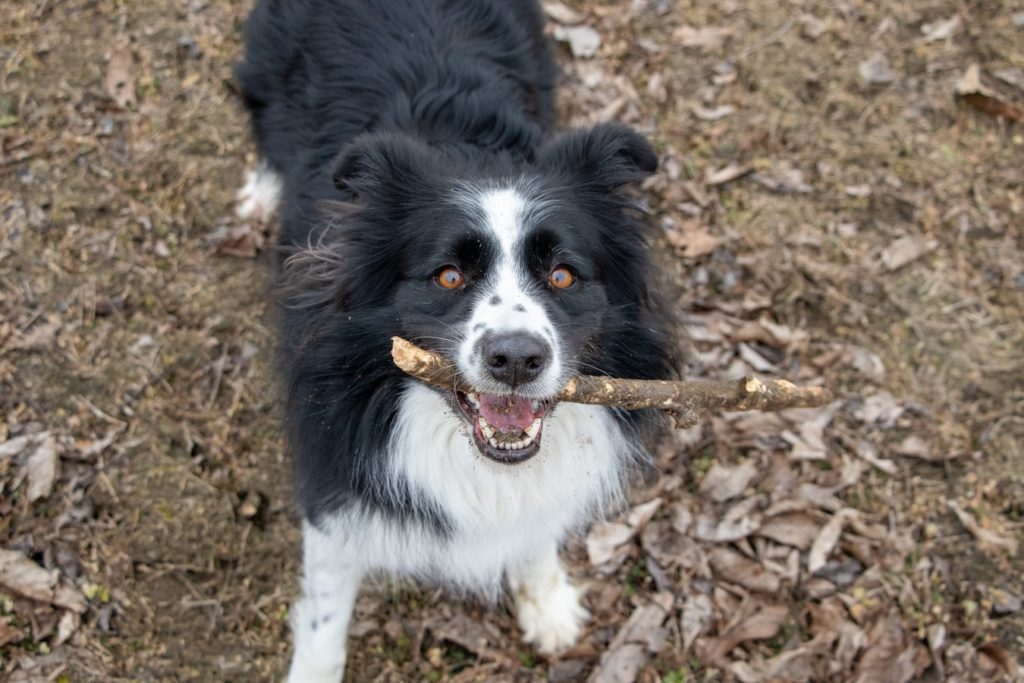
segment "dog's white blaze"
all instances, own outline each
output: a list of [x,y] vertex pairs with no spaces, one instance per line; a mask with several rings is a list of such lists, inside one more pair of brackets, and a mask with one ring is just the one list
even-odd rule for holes
[[526,229],[525,220],[540,207],[530,207],[530,200],[514,187],[483,190],[460,200],[482,218],[483,228],[493,234],[500,248],[500,253],[488,277],[488,286],[481,294],[466,325],[466,330],[457,360],[464,375],[479,388],[499,392],[508,389],[495,383],[484,370],[477,341],[486,333],[523,332],[536,335],[546,341],[552,348],[552,362],[524,393],[546,399],[559,391],[564,368],[563,351],[545,308],[535,297],[537,285],[522,265],[518,254]]

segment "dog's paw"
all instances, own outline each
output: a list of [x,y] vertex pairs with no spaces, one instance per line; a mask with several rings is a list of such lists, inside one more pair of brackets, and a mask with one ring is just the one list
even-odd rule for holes
[[255,169],[247,171],[244,185],[236,194],[235,214],[242,220],[253,221],[260,223],[268,221],[277,210],[282,190],[282,182],[280,177],[264,163],[260,163]]
[[544,590],[537,590],[538,586],[531,586],[529,591],[520,591],[517,597],[517,613],[518,621],[523,632],[523,640],[534,645],[538,651],[544,654],[552,654],[573,645],[577,640],[583,625],[589,617],[589,612],[579,603],[584,591],[572,585],[563,573]]

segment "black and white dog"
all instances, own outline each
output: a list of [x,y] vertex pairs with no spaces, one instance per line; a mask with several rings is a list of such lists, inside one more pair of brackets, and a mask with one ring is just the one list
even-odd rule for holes
[[[643,136],[614,123],[558,135],[552,134],[554,68],[537,0],[260,0],[246,25],[246,54],[237,71],[263,162],[240,193],[240,213],[251,217],[281,207],[283,320],[281,354],[287,386],[287,419],[304,530],[304,595],[292,611],[295,646],[290,681],[338,681],[344,672],[346,627],[361,580],[369,571],[411,576],[495,598],[506,584],[514,595],[524,638],[546,654],[574,643],[587,614],[557,555],[564,538],[620,502],[628,469],[645,457],[645,442],[659,422],[655,415],[551,401],[573,373],[664,379],[676,375],[669,326],[652,290],[647,231],[622,188],[654,172],[658,157]],[[467,394],[436,390],[406,377],[389,360],[393,334],[448,356],[475,391]]]

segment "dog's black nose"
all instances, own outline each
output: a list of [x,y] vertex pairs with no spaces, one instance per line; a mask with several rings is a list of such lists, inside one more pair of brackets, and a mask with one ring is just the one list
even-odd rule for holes
[[542,373],[550,361],[551,353],[549,346],[540,338],[534,335],[523,333],[506,333],[508,334],[490,335],[483,340],[482,350],[484,361],[487,369],[495,380],[514,387],[532,381]]

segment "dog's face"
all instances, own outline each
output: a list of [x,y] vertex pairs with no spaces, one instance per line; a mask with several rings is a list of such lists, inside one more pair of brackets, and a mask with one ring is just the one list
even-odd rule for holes
[[[484,456],[506,464],[521,463],[539,452],[545,418],[554,398],[572,373],[602,370],[588,365],[611,308],[620,304],[613,290],[629,278],[646,278],[646,273],[628,273],[636,254],[644,250],[644,238],[623,215],[624,205],[619,188],[653,171],[658,160],[644,138],[621,126],[607,125],[559,138],[541,149],[535,162],[493,179],[465,178],[452,159],[405,138],[391,137],[361,142],[340,157],[335,173],[335,184],[362,197],[365,205],[360,231],[371,226],[390,233],[390,242],[377,235],[363,241],[362,248],[378,252],[356,260],[366,272],[347,274],[354,282],[347,290],[367,294],[392,317],[398,334],[448,355],[474,392],[454,392],[450,400],[471,431],[475,444]],[[374,277],[370,285],[356,281]]]

